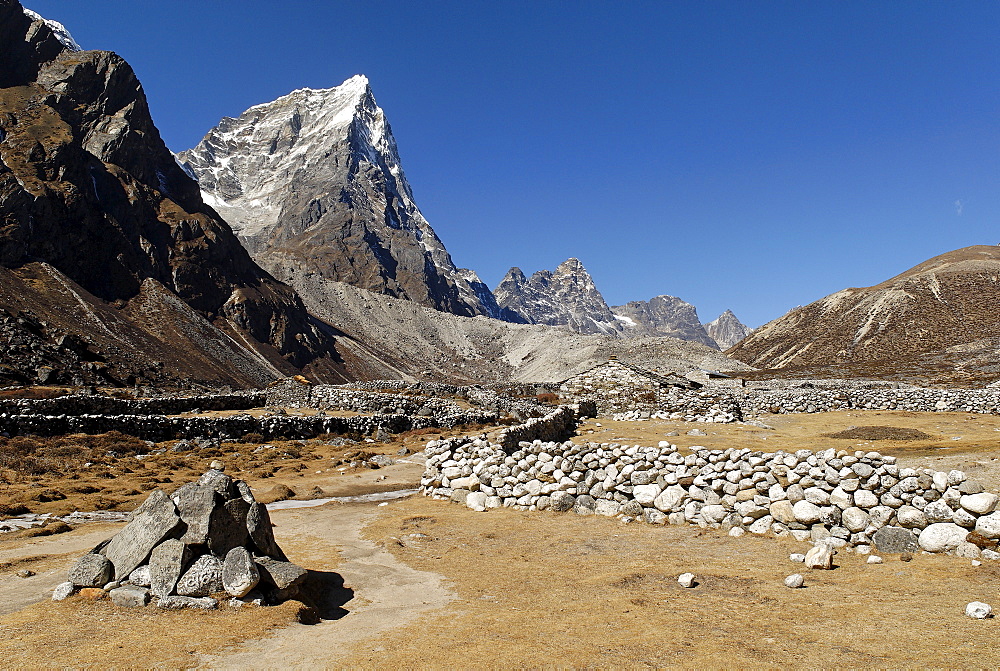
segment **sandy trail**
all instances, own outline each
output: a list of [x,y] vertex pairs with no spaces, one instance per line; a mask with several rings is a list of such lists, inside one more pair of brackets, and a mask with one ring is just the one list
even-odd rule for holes
[[328,504],[323,507],[275,511],[272,516],[278,541],[296,563],[311,567],[323,565],[323,559],[340,554],[335,570],[343,577],[344,615],[337,620],[325,620],[319,625],[292,625],[265,639],[249,641],[221,655],[201,656],[198,665],[211,668],[296,668],[329,666],[352,651],[358,641],[406,624],[423,612],[443,607],[454,598],[453,592],[445,586],[441,575],[408,567],[371,542],[360,537],[360,531],[366,520],[375,515],[379,504]]
[[67,571],[80,556],[115,533],[123,525],[112,525],[94,523],[70,533],[35,538],[14,547],[0,547],[0,562],[15,564],[22,563],[38,574],[27,578],[22,578],[13,573],[0,573],[0,594],[4,595],[0,603],[0,615],[11,613],[49,597],[56,585],[66,580]]

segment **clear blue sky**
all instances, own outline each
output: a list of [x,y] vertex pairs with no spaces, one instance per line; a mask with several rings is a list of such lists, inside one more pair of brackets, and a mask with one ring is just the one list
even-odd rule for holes
[[872,285],[941,252],[973,244],[1000,244],[1000,2],[964,2],[711,2],[396,2],[28,0],[26,6],[65,24],[84,47],[117,51],[138,71],[163,138],[175,152],[193,146],[218,120],[301,87],[330,87],[357,73],[365,73],[392,126],[417,202],[459,265],[473,268],[493,287],[513,264],[530,274],[574,256],[583,260],[610,305],[670,293],[695,304],[704,322],[728,307],[753,327],[843,287]]

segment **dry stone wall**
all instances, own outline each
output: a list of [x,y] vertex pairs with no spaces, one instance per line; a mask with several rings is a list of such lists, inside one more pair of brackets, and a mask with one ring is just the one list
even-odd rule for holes
[[[655,418],[707,422],[733,422],[768,414],[811,413],[855,409],[931,412],[953,411],[986,414],[1000,414],[1000,389],[953,390],[918,388],[872,388],[855,387],[842,389],[826,389],[804,388],[773,390],[747,390],[731,391],[712,389],[694,391],[675,389],[664,392],[658,398],[659,405],[654,409],[642,404],[613,413],[616,420],[638,420]],[[604,407],[619,407],[613,404],[600,404]]]
[[610,362],[573,377],[563,383],[560,388],[560,392],[565,398],[575,400],[589,400],[597,403],[600,413],[619,412],[636,409],[645,410],[657,410],[661,405],[662,385],[655,379],[629,367],[616,362]]
[[261,434],[266,439],[307,439],[322,434],[373,434],[379,430],[393,434],[416,429],[449,427],[460,424],[493,423],[497,415],[480,411],[471,411],[464,414],[449,414],[440,421],[437,417],[396,414],[384,414],[348,417],[274,415],[259,417],[243,414],[224,417],[183,417],[156,415],[12,415],[0,413],[0,433],[10,436],[25,435],[53,436],[74,433],[98,434],[116,430],[146,440],[160,441],[182,438],[215,437],[222,439],[236,439],[251,433]]
[[51,399],[13,399],[0,401],[0,413],[23,415],[52,415],[117,414],[140,415],[160,414],[165,415],[178,414],[195,410],[210,411],[245,410],[262,406],[265,400],[264,392],[254,391],[228,394],[183,397],[167,397],[143,399],[127,399],[96,395],[69,395]]
[[1000,558],[996,550],[1000,532],[998,496],[959,471],[940,472],[897,467],[895,458],[874,452],[808,451],[766,453],[744,449],[700,450],[685,455],[664,441],[657,448],[608,444],[536,441],[519,443],[514,452],[482,438],[463,437],[429,442],[421,489],[426,495],[458,502],[480,511],[498,507],[630,517],[654,524],[690,524],[742,533],[790,535],[800,540],[822,541],[834,546],[876,547],[884,553],[922,549],[933,552],[949,551],[972,557]]
[[578,420],[586,416],[593,416],[596,412],[596,407],[591,401],[569,406],[561,406],[542,417],[529,419],[525,423],[507,428],[500,432],[498,436],[498,443],[505,452],[511,453],[515,451],[520,443],[535,441],[560,441],[565,440],[575,435]]

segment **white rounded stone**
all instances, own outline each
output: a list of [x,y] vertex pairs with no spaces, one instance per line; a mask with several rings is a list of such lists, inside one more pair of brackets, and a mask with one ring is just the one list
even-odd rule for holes
[[784,580],[784,585],[789,588],[801,588],[804,583],[804,577],[800,574],[794,574],[787,576]]
[[962,496],[960,499],[960,505],[967,511],[980,515],[986,515],[995,511],[998,500],[998,495],[987,492],[981,492],[983,493]]
[[970,602],[965,609],[965,614],[969,617],[975,619],[984,619],[992,617],[992,609],[990,605],[982,602]]
[[960,543],[964,542],[969,530],[952,523],[935,523],[927,526],[919,535],[918,542],[921,549],[931,553],[944,552],[957,548]]

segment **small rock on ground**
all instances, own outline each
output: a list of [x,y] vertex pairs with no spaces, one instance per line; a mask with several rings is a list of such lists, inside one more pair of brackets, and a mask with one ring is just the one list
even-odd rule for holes
[[791,588],[801,588],[804,583],[804,577],[800,574],[793,574],[788,576],[784,579],[784,583],[786,587]]
[[965,613],[968,617],[975,619],[984,619],[992,616],[992,609],[990,605],[982,602],[971,602],[966,606]]

